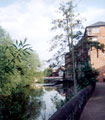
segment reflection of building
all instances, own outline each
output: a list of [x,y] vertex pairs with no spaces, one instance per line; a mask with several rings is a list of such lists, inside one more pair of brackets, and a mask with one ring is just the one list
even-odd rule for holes
[[[93,46],[91,50],[89,46],[85,41],[86,40],[90,41],[95,41],[99,42],[103,44],[105,44],[105,22],[98,22],[96,23],[86,27],[85,31],[84,36],[75,47],[74,49],[75,51],[75,66],[78,66],[76,67],[81,68],[81,64],[78,64],[82,62],[83,63],[91,63],[92,67],[98,70],[99,72],[99,81],[104,81],[105,77],[105,55],[102,51],[98,50],[96,50]],[[66,77],[67,77],[71,78],[72,76],[71,75],[73,74],[70,74],[71,68],[70,66],[72,66],[72,57],[71,53],[67,53],[65,57],[65,61],[66,73]]]

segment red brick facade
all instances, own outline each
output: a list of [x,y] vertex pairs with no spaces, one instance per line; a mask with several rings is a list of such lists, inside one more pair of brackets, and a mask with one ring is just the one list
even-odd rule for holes
[[[105,53],[101,52],[103,51],[98,50],[98,51],[94,48],[90,49],[88,45],[83,42],[86,38],[88,40],[100,42],[100,43],[105,44],[105,22],[98,22],[90,26],[86,27],[84,36],[80,41],[75,47],[75,48],[77,52],[75,52],[76,57],[75,60],[76,65],[80,65],[79,64],[78,62],[83,61],[81,62],[87,63],[87,62],[91,63],[92,67],[99,71],[99,75],[98,79],[100,82],[105,81]],[[71,53],[67,53],[65,57],[65,66],[67,70],[66,75],[66,76],[70,77],[69,74],[70,76],[69,71],[70,67],[72,64],[72,59],[71,55],[72,57]]]
[[[98,56],[97,54],[97,50],[94,48],[93,47],[91,51],[90,49],[90,59],[92,67],[99,71],[99,77],[98,78],[100,82],[104,81],[105,77],[105,53],[101,52],[103,51],[98,50]],[[91,38],[92,40],[96,40],[101,43],[104,44],[105,44],[105,26],[98,26],[94,27],[90,27],[88,28],[87,26],[86,31],[86,32],[88,39],[90,36],[89,34],[88,36],[88,31],[90,28],[91,32]],[[97,29],[96,31],[94,30]]]

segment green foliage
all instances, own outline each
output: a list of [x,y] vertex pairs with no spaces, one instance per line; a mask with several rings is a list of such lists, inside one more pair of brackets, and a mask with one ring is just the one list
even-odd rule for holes
[[51,101],[52,99],[52,101],[55,105],[57,110],[63,106],[67,101],[66,99],[62,100],[63,99],[59,99],[58,95],[54,95],[56,96],[52,97]]
[[43,83],[44,78],[44,74],[41,70],[39,73],[38,71],[35,75],[35,79],[37,79],[37,81],[35,82],[39,83]]
[[85,42],[91,50],[92,47],[96,48],[97,51],[100,50],[103,52],[105,51],[104,47],[105,49],[105,45],[97,41],[91,41],[91,39],[88,40],[84,39],[83,38],[83,42]]
[[34,80],[36,73],[37,73],[40,66],[40,63],[38,55],[33,51],[32,50],[30,46],[26,43],[26,39],[22,42],[21,40],[20,42],[16,40],[16,43],[13,42],[8,34],[1,28],[0,29],[0,104],[1,102],[0,107],[0,120],[10,120],[8,119],[14,120],[15,117],[15,120],[26,120],[26,118],[24,115],[26,111],[26,106],[29,99],[29,95],[26,95],[26,93],[24,90],[24,88],[31,85]]
[[41,100],[43,99],[40,98],[43,94],[44,93],[42,89],[35,89],[37,90],[30,89],[32,90],[25,89],[26,91],[24,92],[28,94],[26,95],[30,95],[30,100],[27,106],[27,117],[29,120],[36,119],[38,119],[36,118],[40,115],[41,109],[43,105],[42,101]]
[[1,46],[0,47],[0,61],[1,59],[0,67],[0,71],[1,77],[0,75],[1,86],[0,84],[1,88],[3,94],[7,94],[9,95],[12,88],[16,88],[17,85],[21,83],[23,86],[32,84],[32,82],[34,79],[35,75],[37,72],[37,70],[40,65],[39,58],[38,58],[36,53],[34,53],[31,49],[30,51],[30,47],[26,47],[29,45],[27,44],[25,44],[26,39],[23,43],[21,40],[19,44],[16,40],[16,45],[13,43],[9,45],[5,45],[5,44]]
[[[0,120],[24,120],[33,119],[37,118],[40,113],[40,109],[42,105],[41,101],[37,98],[41,98],[39,97],[42,96],[43,92],[42,88],[41,90],[37,90],[22,88],[21,84],[20,86],[17,87],[20,89],[16,90],[18,89],[14,89],[11,95],[11,96],[0,97],[0,104],[1,102],[0,106],[2,111],[0,111]],[[30,99],[29,97],[30,94]]]
[[46,68],[44,71],[44,75],[45,77],[49,77],[52,76],[53,69],[49,67],[50,68]]
[[89,65],[88,64],[84,66],[81,70],[82,72],[79,78],[78,79],[78,83],[81,89],[82,88],[83,88],[89,85],[95,85],[95,84],[97,81],[98,72]]
[[0,120],[15,120],[13,119],[18,120],[27,120],[26,116],[25,116],[27,101],[28,101],[24,93],[24,91],[23,93],[20,89],[20,93],[18,90],[17,92],[15,91],[16,92],[13,91],[10,96],[2,96],[1,98],[1,102],[0,100],[2,108],[1,109],[1,113]]
[[[80,70],[78,68],[77,69],[78,73],[80,71],[80,75],[79,74],[78,82],[80,89],[85,87],[89,85],[95,85],[96,81],[97,83],[97,78],[99,74],[98,71],[97,71],[90,66],[92,65],[87,64],[83,65],[85,64],[82,62],[80,63],[83,67],[82,66]],[[100,51],[104,52],[104,44],[102,44],[96,41],[91,41],[91,39],[89,40],[84,40],[84,43],[85,41],[88,46],[88,49],[91,49],[92,47],[96,48],[97,52],[97,58],[98,56],[98,50],[102,50]]]

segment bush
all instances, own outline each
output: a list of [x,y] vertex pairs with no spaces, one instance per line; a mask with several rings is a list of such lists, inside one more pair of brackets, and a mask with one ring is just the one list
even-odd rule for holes
[[24,92],[20,91],[20,92],[15,93],[17,92],[12,92],[11,95],[7,96],[2,96],[0,99],[1,106],[0,111],[1,115],[0,116],[0,120],[27,120],[26,115],[25,117],[26,110],[26,106],[28,101],[26,96],[25,96]]
[[85,65],[82,69],[82,73],[78,79],[78,83],[80,88],[83,88],[89,85],[95,85],[95,84],[97,81],[98,72],[89,65]]
[[6,32],[0,27],[0,120],[25,120],[26,118],[24,115],[26,108],[27,103],[28,101],[29,95],[26,96],[26,92],[25,94],[24,89],[26,86],[30,86],[34,80],[36,74],[38,69],[40,66],[40,62],[37,54],[32,51],[29,45],[29,44],[26,43],[26,39],[23,41],[18,42],[16,39],[16,43],[14,43]]

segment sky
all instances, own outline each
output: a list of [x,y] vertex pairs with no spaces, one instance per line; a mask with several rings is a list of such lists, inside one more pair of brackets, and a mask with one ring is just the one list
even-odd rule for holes
[[[54,34],[53,34],[51,30],[52,24],[51,25],[52,20],[57,18],[58,16],[57,11],[59,7],[59,3],[62,1],[70,1],[68,0],[0,0],[0,23],[1,27],[5,29],[11,36],[13,40],[24,40],[24,38],[27,38],[27,41],[37,53],[38,53],[41,60],[41,61],[45,61],[49,58],[51,57],[51,53],[49,53],[50,40],[52,39]],[[78,3],[78,5],[76,9],[80,14],[82,17],[86,19],[87,20],[83,22],[84,27],[85,27],[98,21],[104,21],[105,23],[105,0],[76,0],[74,1]]]

